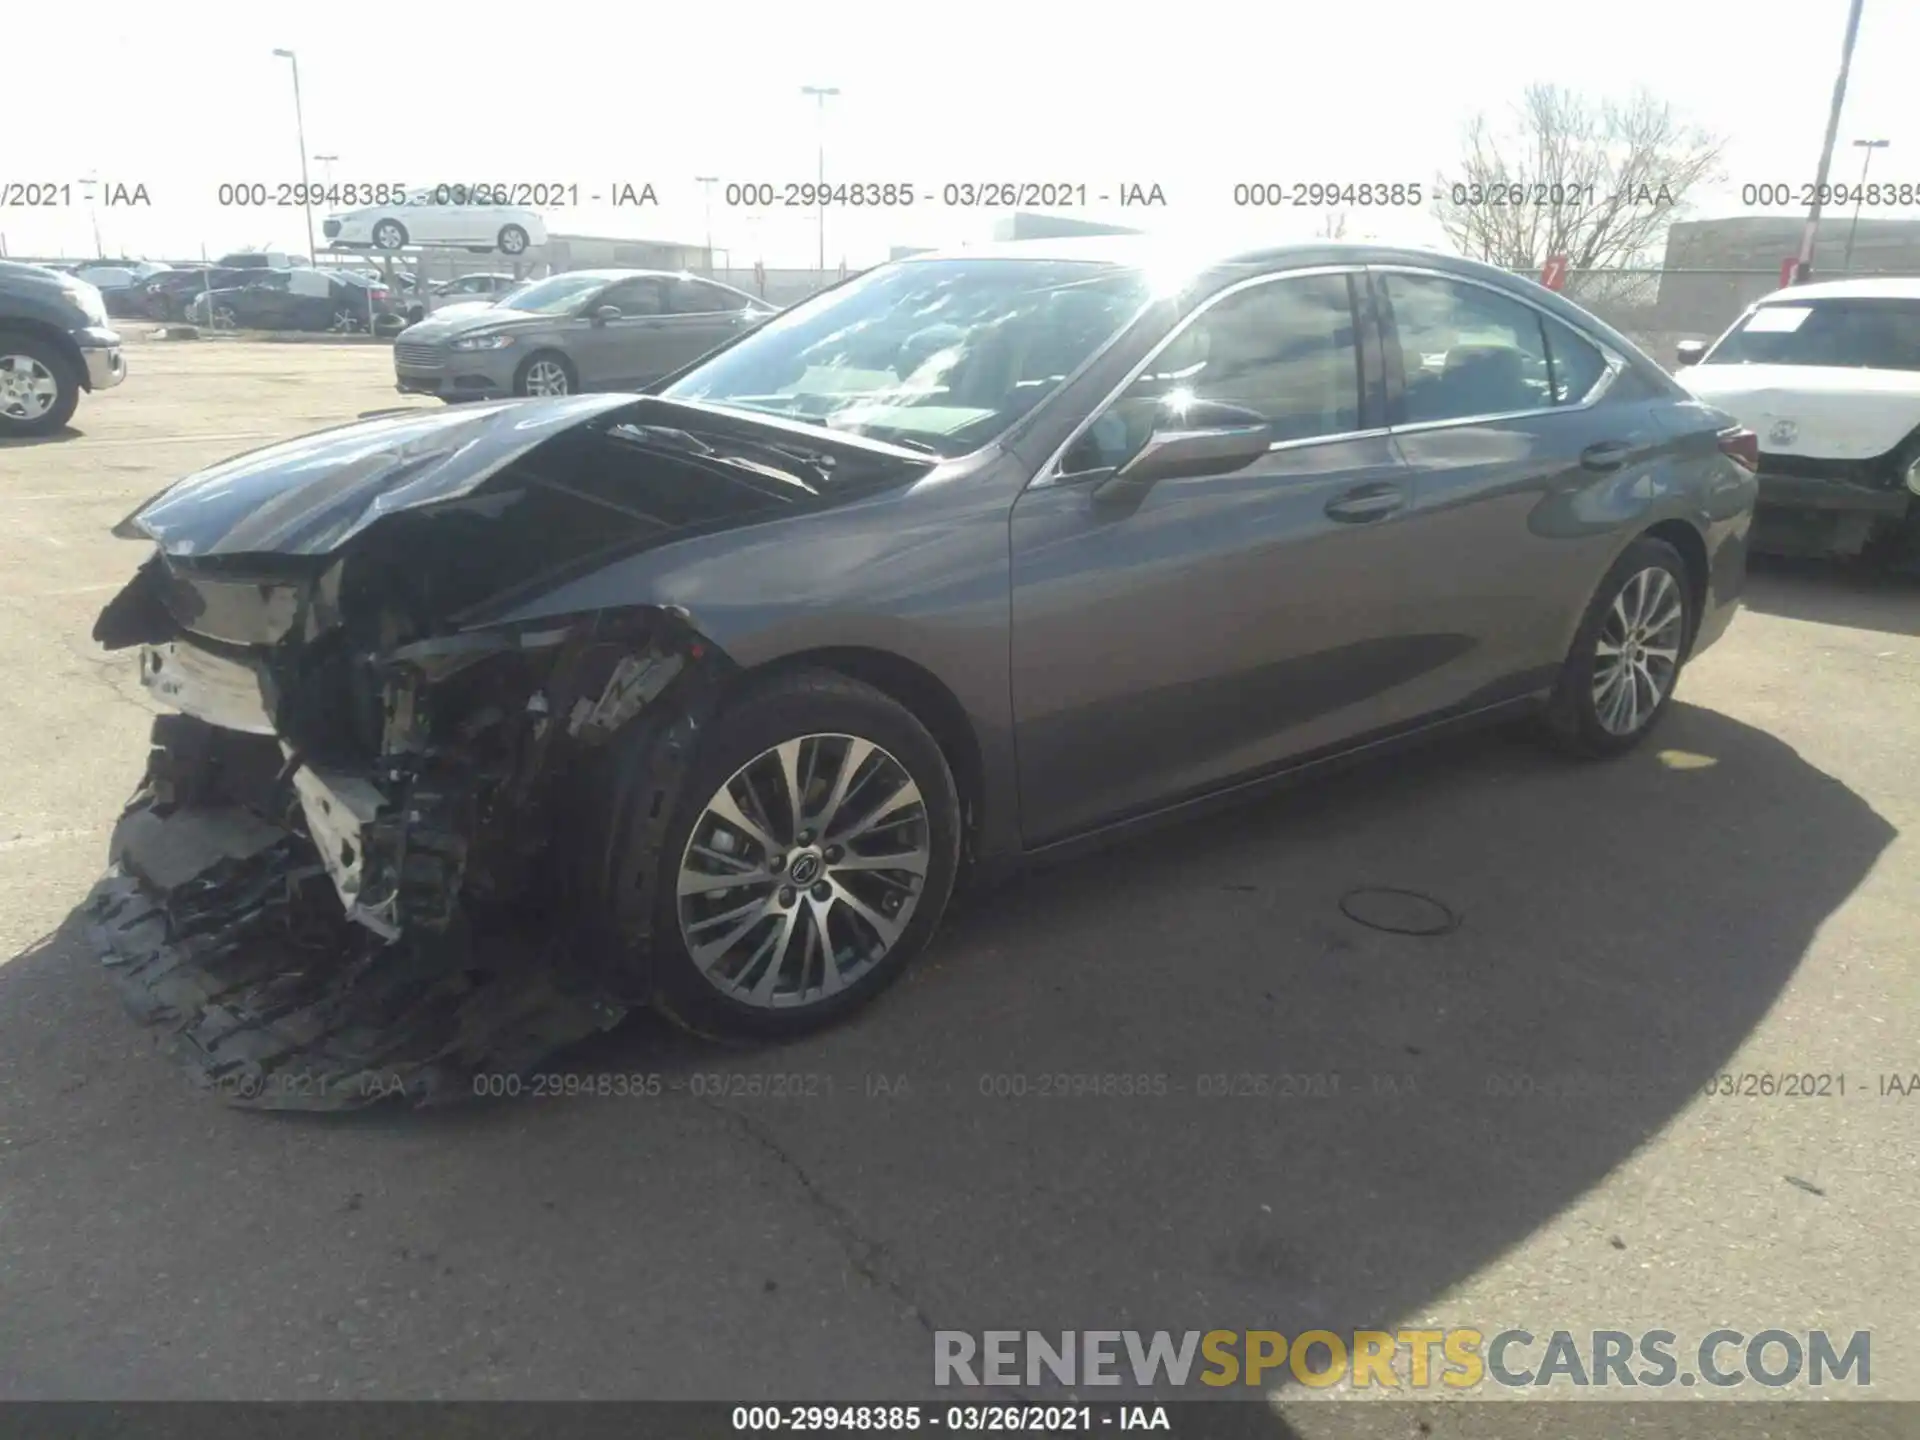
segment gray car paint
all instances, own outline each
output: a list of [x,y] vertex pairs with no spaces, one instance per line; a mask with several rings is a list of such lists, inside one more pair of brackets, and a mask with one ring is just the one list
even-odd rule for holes
[[[684,277],[666,272],[610,269],[569,273],[593,276],[604,283],[564,315],[534,315],[503,305],[430,317],[400,333],[395,353],[396,385],[401,391],[434,394],[450,399],[484,399],[513,395],[520,370],[536,353],[563,355],[572,367],[579,390],[633,389],[673,372],[748,329],[774,311],[755,300],[748,309],[704,314],[654,314],[605,319],[595,314],[613,288],[631,280],[675,281]],[[511,335],[514,343],[498,350],[456,351],[450,347],[457,338],[498,334]],[[434,359],[426,364],[409,358],[431,349]]]
[[[918,668],[950,693],[970,724],[980,772],[975,853],[989,861],[1268,778],[1321,757],[1537,699],[1550,684],[1601,576],[1632,539],[1658,523],[1680,524],[1712,562],[1694,653],[1722,633],[1738,602],[1754,479],[1715,447],[1728,417],[1692,401],[1626,338],[1551,293],[1476,262],[1372,246],[1308,246],[1261,253],[1205,269],[1180,300],[1155,305],[992,447],[937,466],[920,481],[846,505],[659,544],[475,621],[495,626],[632,606],[675,606],[739,664],[752,667],[826,651],[871,650]],[[1562,319],[1623,358],[1645,393],[1661,397],[1477,423],[1385,428],[1382,433],[1286,448],[1240,473],[1158,485],[1131,514],[1102,509],[1084,485],[1034,485],[1050,456],[1178,320],[1238,279],[1323,265],[1414,266],[1494,286]],[[1404,492],[1403,508],[1371,524],[1329,524],[1325,506],[1359,486],[1386,483]],[[1581,467],[1580,452],[1602,440],[1627,443],[1629,461],[1603,474]],[[1368,370],[1369,403],[1391,401],[1392,379]],[[1039,259],[1062,247],[1024,246]]]

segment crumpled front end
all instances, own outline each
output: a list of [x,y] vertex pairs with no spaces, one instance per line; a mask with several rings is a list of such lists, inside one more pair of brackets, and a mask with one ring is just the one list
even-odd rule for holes
[[347,1109],[400,1094],[422,1102],[472,1093],[479,1075],[522,1072],[558,1049],[617,1022],[624,1010],[568,922],[578,837],[591,831],[595,775],[608,739],[677,683],[695,683],[709,652],[678,615],[654,609],[531,630],[421,633],[386,586],[368,586],[364,555],[263,576],[156,555],[102,615],[95,636],[111,648],[137,648],[142,683],[161,706],[144,783],[114,832],[110,869],[87,902],[95,946],[136,1017],[159,1028],[201,1083],[241,1103],[271,1108]]

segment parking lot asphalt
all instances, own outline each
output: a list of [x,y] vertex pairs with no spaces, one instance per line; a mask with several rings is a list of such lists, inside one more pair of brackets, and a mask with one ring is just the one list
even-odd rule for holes
[[[70,919],[102,865],[108,828],[141,772],[149,713],[128,659],[98,653],[87,631],[143,553],[108,528],[175,476],[266,441],[400,405],[381,347],[134,343],[126,385],[84,401],[67,435],[0,448],[0,755],[0,1336],[0,1398],[930,1398],[934,1329],[1389,1329],[1416,1322],[1534,1330],[1871,1329],[1873,1398],[1920,1398],[1920,1100],[1881,1096],[1881,1076],[1920,1073],[1920,588],[1811,566],[1764,566],[1730,635],[1692,669],[1657,744],[1604,767],[1568,765],[1510,731],[1467,737],[1048,871],[970,900],[917,970],[847,1027],[780,1049],[715,1050],[641,1016],[565,1059],[576,1074],[660,1074],[658,1096],[499,1099],[440,1111],[306,1118],[239,1112],[197,1093],[122,1011]],[[1404,887],[1440,897],[1463,921],[1442,937],[1387,935],[1346,918],[1339,901],[1362,886]],[[1845,1095],[1707,1097],[1715,1075],[1843,1075]]]

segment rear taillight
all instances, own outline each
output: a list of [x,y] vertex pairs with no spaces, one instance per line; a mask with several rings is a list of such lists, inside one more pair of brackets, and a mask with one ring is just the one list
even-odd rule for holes
[[1741,426],[1721,431],[1718,437],[1718,449],[1750,472],[1757,472],[1760,464],[1760,454],[1757,433]]
[[371,291],[372,298],[376,301],[385,302],[389,297],[388,290],[376,288]]

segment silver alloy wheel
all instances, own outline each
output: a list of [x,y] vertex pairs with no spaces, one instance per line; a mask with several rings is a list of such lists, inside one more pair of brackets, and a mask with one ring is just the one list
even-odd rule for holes
[[334,312],[332,328],[337,333],[356,333],[363,327],[359,317],[350,310],[344,309]]
[[525,232],[518,227],[509,225],[503,228],[498,238],[499,248],[503,254],[520,254],[526,249],[528,241]]
[[932,849],[927,804],[912,777],[892,754],[867,739],[839,734],[809,734],[768,749],[735,772],[708,802],[688,837],[677,875],[677,907],[682,938],[695,965],[722,994],[753,1007],[795,1007],[819,1003],[857,983],[891,952],[912,919],[931,863]]
[[565,395],[569,393],[569,383],[565,368],[556,360],[537,360],[529,367],[526,378],[526,392],[533,396],[548,396]]
[[373,237],[375,246],[382,249],[390,250],[399,249],[404,245],[406,237],[404,230],[394,221],[385,221],[376,226]]
[[1679,665],[1685,612],[1677,581],[1667,569],[1652,565],[1629,577],[1609,608],[1596,643],[1592,693],[1596,715],[1602,727],[1615,736],[1633,735],[1645,724],[1673,686]]
[[41,362],[29,354],[0,354],[0,415],[15,421],[36,421],[52,410],[59,397],[58,378]]

